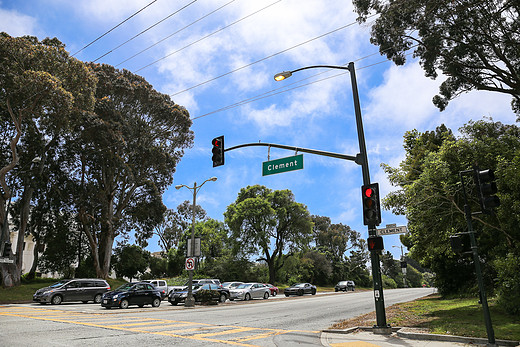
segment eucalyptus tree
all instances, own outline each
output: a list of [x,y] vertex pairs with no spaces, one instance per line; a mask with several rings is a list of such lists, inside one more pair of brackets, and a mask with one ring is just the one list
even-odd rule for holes
[[283,265],[285,259],[288,254],[307,248],[312,238],[312,220],[306,206],[295,201],[293,193],[288,190],[272,190],[260,185],[256,185],[241,189],[235,202],[228,206],[224,214],[226,223],[231,231],[232,238],[236,243],[234,251],[238,253],[258,256],[258,261],[263,261],[269,266],[269,282],[273,284],[276,280],[276,273]]
[[131,231],[151,235],[153,228],[161,222],[166,209],[162,201],[162,195],[167,187],[172,184],[175,169],[185,150],[193,144],[193,132],[189,129],[192,123],[187,110],[173,102],[168,95],[157,92],[145,79],[126,70],[118,70],[108,65],[88,64],[98,80],[94,113],[85,113],[68,140],[67,154],[63,159],[71,167],[75,188],[72,193],[82,231],[87,237],[97,275],[102,278],[108,277],[114,239]]
[[[68,132],[71,123],[79,114],[92,110],[94,103],[94,91],[96,79],[85,65],[77,59],[70,57],[63,44],[55,38],[40,41],[34,37],[13,38],[5,33],[0,33],[0,129],[3,135],[0,139],[0,220],[1,231],[0,240],[2,246],[9,238],[9,227],[6,204],[13,197],[12,186],[21,191],[21,201],[17,204],[19,217],[18,233],[14,264],[0,264],[4,286],[19,285],[22,266],[23,242],[30,213],[30,205],[38,178],[44,170],[49,155],[48,150],[62,141],[62,136]],[[40,156],[39,164],[31,169],[29,165],[36,156]],[[8,185],[7,178],[8,174],[10,179]]]
[[379,15],[372,26],[371,35],[371,42],[379,47],[380,53],[392,60],[398,65],[404,64],[409,51],[413,49],[413,56],[418,57],[426,75],[431,78],[437,78],[439,70],[448,77],[440,86],[439,94],[433,98],[433,103],[441,110],[445,109],[450,100],[465,92],[472,90],[483,90],[502,93],[512,97],[512,109],[520,115],[520,51],[517,46],[520,41],[520,6],[517,1],[503,0],[443,0],[433,1],[415,0],[397,1],[375,0],[353,0],[355,9],[359,16],[358,21],[364,22],[375,14]]

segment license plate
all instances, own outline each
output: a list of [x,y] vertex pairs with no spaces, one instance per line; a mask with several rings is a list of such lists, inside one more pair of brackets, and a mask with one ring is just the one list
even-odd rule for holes
[[108,302],[107,298],[106,300],[105,298],[103,301],[103,304],[107,304]]

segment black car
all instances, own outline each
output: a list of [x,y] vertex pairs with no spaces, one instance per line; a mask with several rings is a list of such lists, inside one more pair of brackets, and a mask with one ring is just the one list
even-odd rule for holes
[[46,287],[37,290],[33,296],[33,301],[42,304],[51,303],[56,305],[65,302],[70,302],[79,301],[86,303],[89,301],[99,304],[104,293],[110,290],[110,286],[104,279],[65,279]]
[[337,283],[335,287],[335,292],[342,291],[354,291],[355,289],[355,285],[354,281],[341,281]]
[[317,291],[316,286],[313,285],[309,283],[298,283],[286,288],[285,287],[284,293],[287,298],[290,295],[297,295],[301,296],[305,294],[310,294],[315,295]]
[[[202,290],[210,290],[215,295],[211,298],[215,301],[224,302],[230,297],[230,293],[228,289],[216,284],[210,283],[206,283],[204,284],[193,284],[192,291],[193,295],[196,302],[200,302],[201,300],[199,293]],[[188,294],[188,290],[182,290],[184,291],[171,292],[168,298],[168,300],[172,305],[176,305],[180,303],[184,303],[186,299]]]
[[161,293],[152,284],[144,282],[139,282],[135,283],[128,283],[124,284],[113,291],[108,292],[103,295],[101,303],[101,306],[108,309],[115,307],[126,308],[131,305],[135,305],[142,307],[145,305],[150,304],[154,307],[159,307],[161,302]]

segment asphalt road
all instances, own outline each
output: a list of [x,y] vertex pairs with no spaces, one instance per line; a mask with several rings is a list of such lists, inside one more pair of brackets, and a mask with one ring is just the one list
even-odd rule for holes
[[[181,306],[172,306],[165,300],[158,309],[147,306],[143,308],[134,307],[124,310],[118,309],[106,310],[95,304],[63,304],[58,306],[33,304],[0,305],[0,346],[103,346],[107,345],[120,346],[162,346],[171,345],[194,346],[227,346],[231,345],[248,346],[319,346],[321,330],[328,328],[336,322],[370,312],[374,310],[374,300],[372,291],[362,292],[332,293],[287,298],[280,296],[266,300],[255,300],[248,302],[229,302],[215,306],[197,306],[193,308],[185,308]],[[409,288],[384,291],[386,307],[398,302],[409,301],[433,293],[432,288]]]

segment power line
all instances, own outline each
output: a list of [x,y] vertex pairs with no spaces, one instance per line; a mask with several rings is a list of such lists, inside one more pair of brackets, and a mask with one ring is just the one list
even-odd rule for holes
[[338,31],[346,28],[357,23],[353,22],[346,25],[323,34],[316,37],[308,40],[296,45],[273,54],[248,64],[213,78],[205,81],[198,84],[175,93],[170,96],[174,96],[185,92],[203,85],[223,77],[228,75],[266,60],[281,54],[298,47]]
[[232,0],[227,3],[212,11],[180,29],[162,39],[154,44],[149,46],[146,48],[135,54],[129,58],[121,62],[114,66],[116,67],[132,59],[148,50],[153,47],[159,44],[184,30],[200,21],[222,9],[237,0]]
[[193,0],[193,1],[177,10],[172,13],[161,20],[152,25],[139,33],[135,35],[131,38],[104,54],[94,60],[93,62],[95,62],[111,53],[124,45],[138,37],[159,24],[185,9],[197,1],[198,0]]
[[246,16],[241,18],[238,20],[215,31],[210,34],[205,36],[200,39],[193,42],[167,55],[161,58],[156,60],[151,63],[136,70],[132,73],[136,73],[152,65],[173,55],[205,39],[214,35],[219,32],[224,30],[248,18],[282,1],[283,0],[278,0],[265,7],[250,14]]
[[85,49],[106,35],[127,21],[138,14],[145,9],[157,1],[158,0],[154,0],[130,16],[100,36],[79,50],[70,56],[74,57],[77,54]]

